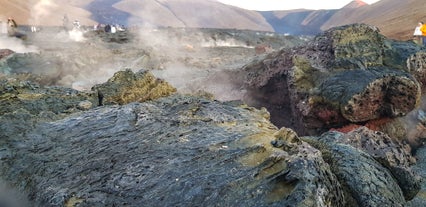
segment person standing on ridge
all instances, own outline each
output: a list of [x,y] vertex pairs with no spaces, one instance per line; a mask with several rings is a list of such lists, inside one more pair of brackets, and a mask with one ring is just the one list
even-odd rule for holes
[[424,22],[419,22],[423,25],[420,27],[420,29],[422,33],[422,38],[423,46],[426,46],[426,24],[425,26]]
[[415,30],[413,34],[414,37],[414,41],[418,44],[422,45],[423,44],[422,37],[423,35],[420,29],[423,24],[420,22],[419,21],[417,28],[416,26]]

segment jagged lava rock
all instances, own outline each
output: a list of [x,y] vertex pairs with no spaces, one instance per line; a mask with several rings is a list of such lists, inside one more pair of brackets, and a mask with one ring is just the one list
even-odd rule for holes
[[76,202],[80,206],[240,206],[344,206],[344,200],[337,181],[327,164],[322,160],[320,152],[304,142],[292,145],[287,151],[273,146],[271,142],[278,136],[284,136],[268,121],[269,115],[268,111],[241,106],[235,106],[193,97],[175,95],[150,102],[98,107],[87,111],[75,113],[62,119],[46,122],[37,122],[35,117],[27,112],[21,112],[0,117],[0,121],[13,120],[21,121],[27,127],[1,131],[0,150],[0,174],[3,179],[21,192],[27,192],[31,203],[35,206],[66,206]]
[[413,170],[419,175],[423,178],[421,181],[421,189],[414,199],[409,202],[407,206],[414,207],[422,206],[426,206],[426,179],[423,179],[426,177],[426,146],[423,146],[416,150],[415,156],[417,159],[417,164],[413,166]]
[[157,99],[163,97],[168,96],[176,92],[176,89],[164,80],[155,77],[149,72],[144,70],[134,73],[129,69],[125,69],[127,70],[120,71],[114,74],[114,76],[104,83],[96,85],[92,87],[92,91],[96,91],[98,95],[99,100],[98,105],[107,104],[125,104],[137,101],[142,102]]
[[272,121],[278,125],[294,128],[300,135],[307,134],[319,134],[332,127],[339,127],[352,122],[361,122],[384,117],[392,117],[405,115],[419,104],[421,89],[419,82],[412,75],[407,68],[407,59],[413,54],[422,50],[420,46],[410,42],[403,43],[386,39],[376,27],[363,24],[356,24],[333,28],[319,35],[306,45],[292,48],[285,48],[277,52],[271,53],[246,65],[237,76],[245,76],[244,84],[248,92],[247,102],[255,106],[266,106],[273,111]]
[[[386,117],[396,117],[405,115],[416,107],[420,101],[421,92],[419,83],[408,73],[398,70],[392,70],[382,67],[372,67],[367,70],[350,70],[341,72],[324,80],[319,87],[319,96],[323,99],[317,103],[312,103],[312,108],[318,108],[324,105],[338,106],[336,113],[340,112],[343,117],[351,122],[361,122]],[[320,117],[325,121],[329,121],[333,117]],[[318,96],[317,100],[321,99]]]
[[341,133],[329,135],[327,133],[321,136],[320,141],[324,143],[338,143],[347,144],[363,151],[368,154],[385,167],[391,172],[404,194],[405,200],[411,200],[418,192],[420,188],[420,181],[418,176],[413,171],[411,167],[415,164],[415,159],[411,154],[411,149],[409,145],[401,143],[400,141],[393,139],[384,133],[371,130],[365,127],[361,127],[345,134]]
[[409,146],[401,144],[397,141],[393,140],[385,134],[380,132],[370,130],[365,127],[361,127],[347,134],[336,132],[329,132],[317,137],[303,137],[302,140],[306,141],[319,149],[327,162],[345,190],[347,200],[353,199],[354,203],[348,202],[352,206],[406,206],[407,201],[412,199],[420,191],[420,180],[413,172],[411,168],[414,160],[409,151]]
[[[7,113],[11,113],[17,110],[22,109],[27,111],[34,115],[37,115],[42,112],[47,111],[57,114],[61,114],[63,113],[68,114],[75,111],[80,102],[84,101],[88,101],[92,103],[96,103],[96,98],[93,94],[82,92],[72,89],[54,86],[45,86],[28,80],[35,78],[31,76],[18,77],[4,77],[0,78],[0,115]],[[7,125],[7,122],[3,123]]]

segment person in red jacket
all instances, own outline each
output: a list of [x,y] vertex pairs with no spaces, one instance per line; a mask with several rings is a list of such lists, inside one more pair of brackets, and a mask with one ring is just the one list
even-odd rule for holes
[[420,27],[420,30],[422,33],[423,46],[426,46],[426,24],[423,23],[425,22],[419,22],[423,25]]

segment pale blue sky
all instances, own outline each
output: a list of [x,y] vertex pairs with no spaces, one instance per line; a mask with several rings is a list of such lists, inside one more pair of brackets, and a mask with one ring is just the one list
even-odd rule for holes
[[[223,3],[232,5],[251,10],[257,10],[261,11],[270,10],[287,10],[304,8],[305,9],[337,9],[341,8],[353,0],[217,0]],[[363,0],[365,3],[372,4],[380,0]]]

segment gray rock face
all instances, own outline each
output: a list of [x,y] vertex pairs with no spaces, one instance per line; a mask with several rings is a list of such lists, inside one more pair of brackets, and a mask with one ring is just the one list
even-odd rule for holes
[[28,124],[19,128],[11,128],[0,132],[1,138],[0,177],[22,192],[28,192],[28,199],[36,206],[65,206],[75,203],[81,206],[276,206],[343,206],[344,201],[334,176],[327,165],[322,159],[319,151],[306,144],[296,145],[291,152],[275,148],[270,144],[278,130],[266,120],[268,113],[248,108],[238,107],[196,98],[175,96],[153,102],[137,103],[121,106],[100,107],[84,112],[76,113],[65,118],[49,122],[37,122],[35,117],[24,110],[2,116],[2,119],[17,120],[8,122],[15,126],[19,121]]
[[386,168],[394,177],[404,194],[406,200],[411,200],[418,192],[420,188],[420,184],[418,178],[410,167],[415,163],[415,159],[411,154],[411,148],[406,144],[401,144],[398,140],[394,140],[384,133],[372,131],[365,127],[361,127],[346,134],[333,134],[329,136],[326,134],[322,135],[320,139],[322,143],[337,143],[346,144],[361,150],[369,155]]
[[406,201],[414,198],[420,190],[420,180],[410,167],[416,162],[411,155],[409,146],[399,143],[383,133],[370,130],[365,127],[361,127],[346,134],[337,132],[332,132],[326,133],[319,137],[306,138],[307,141],[320,149],[324,155],[324,159],[331,165],[331,168],[341,182],[349,196],[356,200],[358,206],[405,206]]
[[409,202],[407,206],[413,207],[424,206],[426,205],[426,154],[426,147],[423,146],[416,151],[415,156],[417,158],[417,162],[415,166],[413,166],[413,170],[422,178],[421,183],[421,188],[419,192],[414,199]]
[[331,158],[335,163],[334,167],[338,169],[335,173],[338,178],[342,181],[342,185],[347,186],[349,194],[348,195],[353,197],[356,201],[358,206],[405,206],[405,201],[401,190],[397,184],[393,179],[392,174],[367,154],[361,151],[347,145],[335,145],[330,148]]
[[92,94],[78,91],[73,89],[51,86],[44,86],[21,78],[23,77],[11,78],[3,77],[5,78],[0,78],[0,115],[13,112],[19,109],[23,109],[28,111],[35,116],[44,111],[48,111],[57,114],[68,114],[78,110],[78,104],[83,101],[88,101],[96,104],[96,97]]

